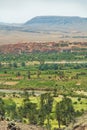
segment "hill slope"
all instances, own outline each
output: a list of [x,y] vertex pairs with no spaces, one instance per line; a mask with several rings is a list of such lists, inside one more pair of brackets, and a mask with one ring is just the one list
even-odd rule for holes
[[87,25],[87,18],[76,17],[72,16],[74,17],[66,16],[38,16],[36,17],[35,17],[25,23],[26,25],[33,24],[42,24],[40,23],[45,24],[55,24],[59,25],[70,24],[77,24],[77,23],[81,24],[86,23]]
[[72,16],[74,17],[64,16],[39,16],[35,17],[28,21],[23,25],[27,26],[31,26],[29,27],[33,26],[35,30],[35,27],[40,30],[51,30],[52,31],[60,29],[58,28],[66,29],[64,28],[71,29],[86,30],[87,30],[87,18],[76,17]]

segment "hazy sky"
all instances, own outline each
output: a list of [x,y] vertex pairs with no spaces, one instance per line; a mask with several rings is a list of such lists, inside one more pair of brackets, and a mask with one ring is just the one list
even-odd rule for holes
[[4,22],[17,23],[21,23],[26,21],[32,18],[33,17],[43,15],[57,15],[62,16],[60,15],[65,16],[76,16],[87,17],[87,0],[0,0],[0,22]]

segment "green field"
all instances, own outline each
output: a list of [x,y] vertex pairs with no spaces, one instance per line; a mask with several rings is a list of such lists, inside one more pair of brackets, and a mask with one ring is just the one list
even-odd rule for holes
[[[41,70],[39,69],[41,65],[39,64],[35,64],[33,65],[27,65],[24,67],[20,66],[16,67],[10,67],[7,65],[6,67],[6,65],[0,68],[0,88],[13,89],[24,89],[31,90],[29,89],[44,90],[52,90],[56,88],[59,92],[65,91],[63,92],[67,93],[68,91],[68,93],[73,91],[74,92],[84,90],[82,91],[87,91],[87,79],[86,81],[87,73],[87,67],[79,68],[74,69],[72,64],[72,69],[69,67],[65,67],[65,70],[64,67],[65,66],[64,64],[58,65],[55,66],[61,66],[61,69],[57,68],[56,69],[52,68],[52,69],[47,68],[43,70]],[[47,66],[52,66],[48,64]],[[63,69],[62,67],[63,65]]]
[[[6,109],[7,109],[5,113],[6,119],[8,116],[12,119],[11,120],[16,118],[18,117],[13,117],[14,113],[8,111],[12,107],[9,105],[12,105],[14,112],[18,112],[18,108],[20,108],[23,104],[23,100],[26,99],[26,95],[22,95],[24,94],[20,91],[25,92],[31,90],[31,96],[30,94],[28,98],[29,98],[30,102],[33,106],[33,108],[35,104],[37,109],[36,111],[40,109],[40,95],[43,93],[49,93],[50,91],[52,98],[53,96],[53,103],[52,110],[50,114],[50,121],[51,129],[53,130],[53,128],[58,126],[58,123],[55,116],[55,108],[57,103],[61,102],[64,96],[65,97],[69,97],[71,100],[74,108],[77,115],[75,116],[79,116],[86,111],[87,111],[87,72],[86,55],[86,53],[84,57],[80,55],[84,55],[80,53],[79,52],[78,58],[79,56],[79,60],[75,59],[75,54],[71,54],[73,58],[74,59],[70,59],[71,63],[62,62],[65,56],[62,54],[58,57],[62,59],[58,61],[57,57],[59,54],[57,55],[55,60],[53,58],[55,55],[53,52],[52,55],[48,54],[49,60],[46,58],[46,54],[44,55],[36,54],[36,59],[34,58],[35,54],[31,54],[27,58],[25,54],[20,57],[16,56],[7,55],[7,57],[2,55],[0,57],[0,90],[3,90],[3,92],[0,91],[0,96],[4,101]],[[24,116],[23,114],[23,118],[22,122],[30,123],[28,119],[29,117]],[[44,126],[46,126],[48,122],[47,123],[48,119],[47,116],[44,122]],[[82,63],[77,62],[81,59],[81,61],[86,61]],[[36,93],[38,90],[40,94],[36,95]],[[58,63],[54,63],[57,58]],[[61,127],[66,126],[61,123]],[[68,59],[64,61],[69,61],[69,56]],[[7,94],[6,90],[10,90],[9,91]],[[73,63],[73,61],[75,61],[78,63]],[[13,90],[18,90],[18,92],[16,92]],[[40,58],[40,60],[35,60],[39,58]],[[20,115],[18,115],[17,114],[19,119]],[[10,91],[13,91],[12,94]],[[66,54],[66,56],[68,55],[70,54]],[[43,60],[41,60],[42,57]]]

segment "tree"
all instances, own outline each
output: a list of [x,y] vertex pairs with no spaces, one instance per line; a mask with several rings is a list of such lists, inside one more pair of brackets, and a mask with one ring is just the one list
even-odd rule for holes
[[28,71],[28,79],[32,78],[31,77],[30,71]]
[[45,106],[46,108],[46,113],[47,123],[47,127],[49,130],[51,126],[50,125],[50,114],[52,111],[53,99],[53,98],[49,92],[46,97],[47,98],[47,102]]
[[23,67],[27,66],[26,65],[25,62],[22,62],[21,65]]
[[78,99],[79,103],[81,101],[81,97],[78,97],[77,101]]
[[5,114],[5,109],[4,105],[5,105],[3,100],[4,99],[0,98],[0,116],[4,116]]
[[12,67],[12,63],[10,63],[8,65],[10,69]]
[[40,125],[44,125],[45,118],[46,120],[47,118],[47,126],[51,125],[50,124],[49,119],[50,121],[50,114],[52,110],[53,100],[53,98],[50,93],[44,93],[46,94],[42,94],[40,98],[40,104],[39,117],[39,123]]
[[49,68],[48,64],[40,64],[39,69],[40,70],[44,71],[42,70],[48,70]]
[[34,103],[30,102],[29,98],[25,98],[23,101],[23,103],[21,107],[22,109],[22,113],[23,117],[22,118],[24,117],[29,119],[30,124],[37,124],[38,119],[37,121],[37,119],[38,115],[37,117],[38,113],[37,115],[38,110],[37,112],[37,107],[36,103]]
[[4,74],[7,74],[7,70],[4,70]]
[[16,74],[17,77],[20,77],[21,75],[22,74],[18,71]]
[[16,62],[14,62],[13,65],[13,67],[17,68],[18,66]]
[[0,61],[0,69],[2,67],[2,63]]
[[9,119],[15,119],[16,115],[16,104],[12,99],[8,99],[5,103],[5,111],[7,116],[11,118]]
[[61,100],[63,101],[60,101],[60,102],[56,104],[56,120],[57,118],[59,129],[61,124],[66,125],[72,121],[74,119],[75,111],[73,107],[72,100],[69,98],[65,97]]
[[38,119],[39,117],[39,123],[42,127],[44,125],[45,117],[46,119],[45,106],[45,101],[44,97],[45,99],[45,94],[41,94],[40,99],[40,104],[39,115]]

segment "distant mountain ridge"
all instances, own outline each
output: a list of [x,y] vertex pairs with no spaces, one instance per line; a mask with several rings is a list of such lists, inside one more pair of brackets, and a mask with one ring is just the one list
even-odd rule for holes
[[56,25],[60,24],[58,25],[65,24],[76,24],[77,23],[82,24],[86,23],[87,25],[87,18],[85,18],[74,16],[39,16],[35,17],[25,23],[25,25],[36,24],[58,24]]
[[83,31],[87,31],[87,18],[78,17],[74,16],[70,17],[72,16],[39,16],[35,17],[25,23],[24,24],[24,28],[25,26],[24,30],[28,31],[29,30],[34,31],[38,30],[36,31],[46,31],[44,32],[49,31],[47,32],[54,31],[52,32],[57,31],[61,30],[64,31],[67,29],[68,32],[71,30]]
[[60,29],[64,31],[67,29],[67,31],[71,29],[79,31],[87,31],[87,18],[85,18],[74,16],[37,16],[33,18],[22,24],[17,24],[19,25],[15,24],[16,25],[12,24],[8,24],[2,23],[0,25],[0,30],[12,30],[28,32],[48,31],[48,32],[53,31],[59,31]]

